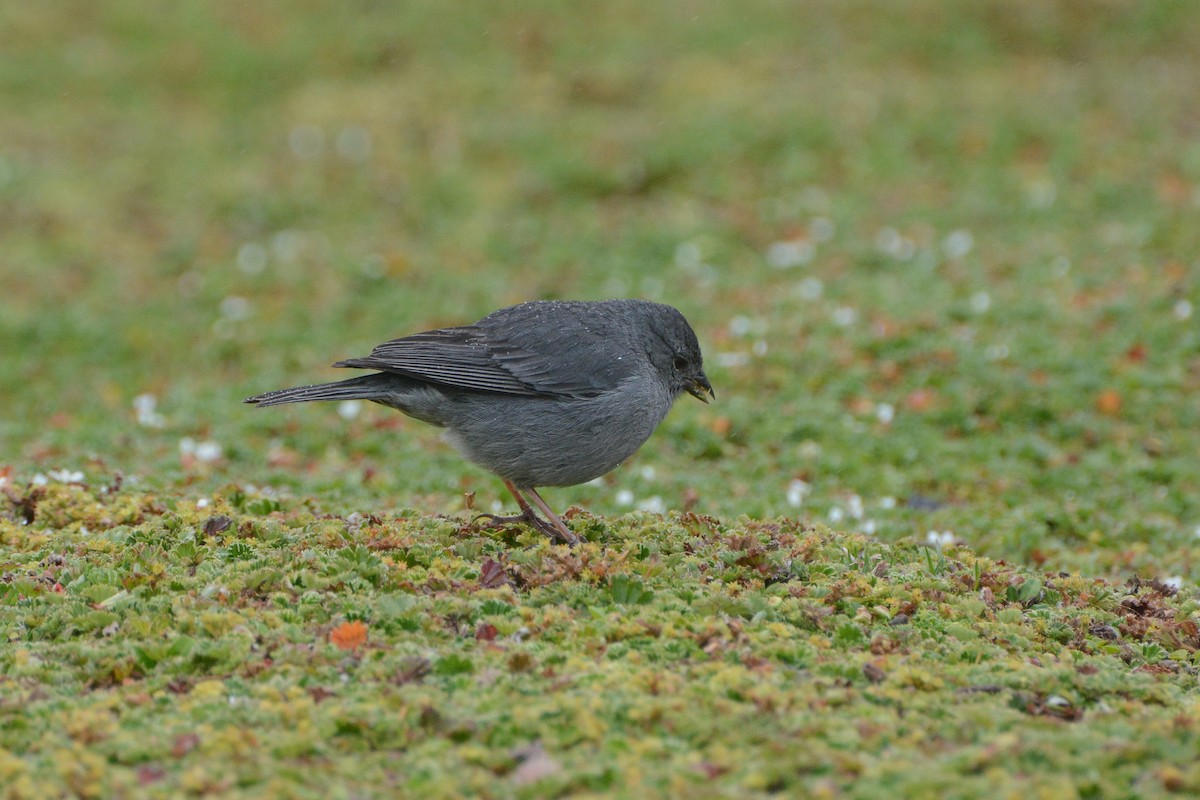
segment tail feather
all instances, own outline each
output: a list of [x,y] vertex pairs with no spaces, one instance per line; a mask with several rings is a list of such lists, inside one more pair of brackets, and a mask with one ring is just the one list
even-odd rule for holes
[[262,407],[301,402],[362,399],[378,399],[386,394],[390,376],[379,373],[375,373],[332,383],[302,386],[272,391],[245,399],[244,402]]

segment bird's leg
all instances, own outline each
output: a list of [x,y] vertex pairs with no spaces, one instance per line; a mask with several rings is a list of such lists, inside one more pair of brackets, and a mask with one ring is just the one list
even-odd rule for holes
[[538,505],[553,522],[548,522],[540,518],[513,483],[505,479],[504,484],[517,501],[522,513],[514,516],[499,516],[492,514],[480,514],[475,519],[488,519],[494,526],[512,523],[527,524],[555,540],[564,542],[571,545],[578,543],[578,539],[548,507],[543,499],[533,489],[529,490]]
[[511,482],[504,480],[505,485],[517,501],[522,513],[518,515],[500,516],[489,513],[478,514],[474,519],[487,519],[496,524],[525,523],[531,523],[535,520],[539,521],[532,508]]
[[557,531],[556,537],[568,544],[573,545],[578,543],[579,539],[551,509],[538,492],[533,488],[529,488],[529,492],[538,508],[545,514],[551,524]]

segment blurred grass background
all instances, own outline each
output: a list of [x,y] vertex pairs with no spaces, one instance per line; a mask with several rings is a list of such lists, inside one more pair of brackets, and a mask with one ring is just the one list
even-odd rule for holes
[[[380,408],[346,419],[329,406],[260,413],[239,404],[250,393],[339,377],[326,365],[402,333],[471,321],[499,306],[534,298],[646,297],[678,305],[698,329],[719,401],[706,408],[685,399],[634,462],[600,484],[553,491],[550,501],[612,515],[638,506],[757,517],[789,514],[892,538],[955,539],[993,557],[1092,574],[1152,573],[1192,580],[1200,541],[1200,284],[1200,83],[1200,13],[1192,1],[726,2],[673,3],[348,4],[188,2],[0,3],[0,462],[20,481],[54,469],[81,470],[94,481],[116,470],[166,494],[199,496],[231,483],[273,487],[329,510],[458,512],[469,490],[488,508],[501,487],[438,441],[437,432]],[[132,408],[148,393],[161,420]],[[198,462],[181,442],[212,443]]]

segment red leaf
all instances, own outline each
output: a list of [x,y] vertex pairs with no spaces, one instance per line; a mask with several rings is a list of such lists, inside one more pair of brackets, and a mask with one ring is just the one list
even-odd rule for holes
[[510,582],[509,578],[503,566],[498,562],[490,558],[486,558],[482,564],[480,569],[479,584],[480,588],[497,588]]

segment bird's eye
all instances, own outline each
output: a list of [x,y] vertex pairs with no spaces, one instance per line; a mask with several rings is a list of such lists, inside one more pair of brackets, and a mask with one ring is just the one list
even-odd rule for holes
[[688,359],[681,355],[676,355],[673,360],[673,367],[678,371],[683,371],[688,367],[689,363]]

